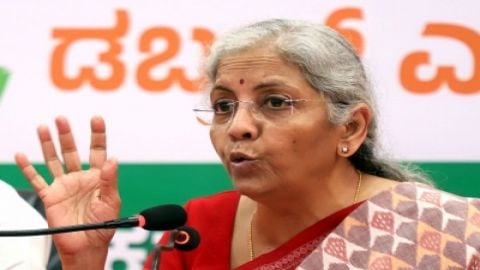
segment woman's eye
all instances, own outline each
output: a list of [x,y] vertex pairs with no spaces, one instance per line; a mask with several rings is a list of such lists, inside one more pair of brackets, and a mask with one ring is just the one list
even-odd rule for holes
[[272,108],[280,108],[289,107],[292,103],[291,104],[291,99],[289,99],[285,97],[274,96],[270,96],[265,99],[264,103],[267,107]]
[[215,113],[220,113],[220,114],[224,113],[228,113],[233,111],[233,109],[235,102],[232,100],[219,100],[214,103],[212,107]]

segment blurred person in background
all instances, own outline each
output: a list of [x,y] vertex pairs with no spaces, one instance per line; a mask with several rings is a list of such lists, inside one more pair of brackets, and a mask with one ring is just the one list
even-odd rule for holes
[[[51,249],[51,236],[33,236],[31,237],[0,237],[0,269],[30,270],[41,269],[46,269]],[[0,214],[0,230],[4,231],[28,229],[39,229],[48,227],[47,223],[40,213],[35,209],[19,195],[15,189],[5,182],[0,179]]]

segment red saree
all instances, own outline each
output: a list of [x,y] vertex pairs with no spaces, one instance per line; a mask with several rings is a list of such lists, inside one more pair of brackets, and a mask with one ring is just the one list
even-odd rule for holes
[[[231,241],[233,232],[234,220],[240,196],[237,192],[229,191],[206,197],[193,200],[186,204],[185,208],[188,214],[187,224],[197,229],[201,236],[201,243],[195,250],[187,252],[172,251],[162,253],[160,264],[160,270],[181,269],[230,269]],[[237,270],[266,269],[280,269],[285,270],[294,269],[319,245],[326,235],[330,232],[351,212],[361,203],[343,209],[329,216],[306,229],[276,249],[253,260],[237,268]],[[144,269],[151,269],[152,259],[150,255],[145,264]],[[161,239],[161,243],[168,239],[168,233]]]
[[360,204],[357,203],[341,210],[319,221],[303,231],[276,249],[268,253],[264,254],[245,264],[237,268],[237,270],[293,270],[322,242],[326,235],[330,232],[351,212]]

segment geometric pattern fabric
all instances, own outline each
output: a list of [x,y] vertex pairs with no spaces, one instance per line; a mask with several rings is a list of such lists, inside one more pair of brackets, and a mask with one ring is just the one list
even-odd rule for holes
[[338,227],[328,235],[302,263],[297,269],[303,270],[318,269],[332,270],[349,269],[367,269],[380,270],[399,269],[403,270],[414,269],[459,269],[480,270],[480,200],[460,197],[449,193],[443,192],[422,184],[408,182],[398,184],[391,189],[380,193],[367,200],[342,221]]

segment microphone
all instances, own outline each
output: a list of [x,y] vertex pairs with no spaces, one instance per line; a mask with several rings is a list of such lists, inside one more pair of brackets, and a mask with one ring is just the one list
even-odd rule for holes
[[185,224],[187,217],[185,210],[180,205],[169,204],[165,205],[161,205],[144,210],[140,214],[135,216],[91,224],[84,224],[51,228],[28,230],[20,230],[0,231],[0,237],[23,236],[28,236],[45,235],[81,231],[103,229],[120,228],[141,227],[147,230],[171,230],[176,228]]
[[197,230],[189,226],[182,226],[170,231],[170,235],[166,244],[159,244],[154,246],[153,253],[153,260],[150,269],[152,270],[156,270],[160,264],[161,258],[161,253],[164,251],[170,251],[175,248],[181,251],[190,251],[194,249],[199,245],[200,241],[200,236]]
[[174,234],[174,248],[175,248],[182,251],[190,251],[196,248],[200,243],[200,236],[197,230],[189,226],[182,226],[175,229],[176,231],[177,232],[173,231],[170,233]]

